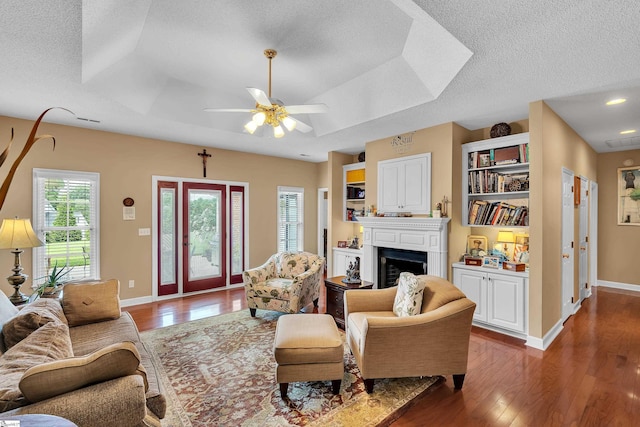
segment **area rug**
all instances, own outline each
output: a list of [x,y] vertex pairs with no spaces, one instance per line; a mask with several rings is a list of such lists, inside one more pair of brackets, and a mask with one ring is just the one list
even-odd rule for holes
[[144,332],[142,337],[158,366],[168,403],[167,415],[162,423],[164,427],[209,426],[378,426],[389,425],[411,406],[411,400],[429,392],[445,381],[443,377],[431,377],[376,380],[374,394],[367,394],[355,360],[345,344],[345,373],[339,395],[332,395],[330,381],[290,383],[287,399],[282,399],[275,378],[275,361],[272,348],[278,313],[259,310],[257,317],[253,318],[245,310]]

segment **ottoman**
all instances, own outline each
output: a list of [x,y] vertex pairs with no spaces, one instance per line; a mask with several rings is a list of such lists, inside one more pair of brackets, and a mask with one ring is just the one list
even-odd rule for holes
[[287,398],[288,383],[303,381],[319,381],[332,380],[332,394],[338,394],[344,373],[344,352],[342,340],[332,316],[324,314],[288,314],[280,317],[277,323],[274,344],[274,352],[276,363],[276,380],[280,385],[281,398]]

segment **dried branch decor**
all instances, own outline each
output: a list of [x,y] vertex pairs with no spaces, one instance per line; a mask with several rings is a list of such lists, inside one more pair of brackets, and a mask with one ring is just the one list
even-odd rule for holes
[[[1,188],[0,186],[0,209],[2,209],[4,203],[12,180],[19,165],[33,145],[38,141],[42,139],[51,138],[53,141],[53,149],[55,149],[55,137],[47,134],[36,136],[37,129],[40,123],[47,112],[53,109],[61,109],[75,115],[73,112],[65,108],[59,107],[52,107],[42,112],[34,124],[25,145],[17,159],[16,159],[4,180]],[[7,146],[0,156],[0,167],[2,166],[7,158],[13,141],[14,131],[12,127],[11,132],[11,138]]]

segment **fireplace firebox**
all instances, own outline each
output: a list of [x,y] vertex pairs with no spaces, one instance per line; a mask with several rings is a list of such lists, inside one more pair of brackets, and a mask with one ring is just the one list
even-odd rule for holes
[[378,250],[378,288],[389,288],[397,285],[397,281],[401,272],[410,272],[418,275],[423,274],[427,274],[428,270],[427,265],[427,253],[418,251],[380,247]]

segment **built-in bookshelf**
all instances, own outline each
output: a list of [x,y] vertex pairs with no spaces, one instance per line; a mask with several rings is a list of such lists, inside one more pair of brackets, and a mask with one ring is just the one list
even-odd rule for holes
[[356,221],[358,216],[364,211],[365,203],[366,186],[365,177],[365,163],[362,162],[343,166],[343,182],[344,190],[343,221]]
[[469,226],[493,226],[524,227],[528,226],[529,200],[529,133],[522,133],[465,144],[462,148],[463,174],[462,178],[463,224]]

